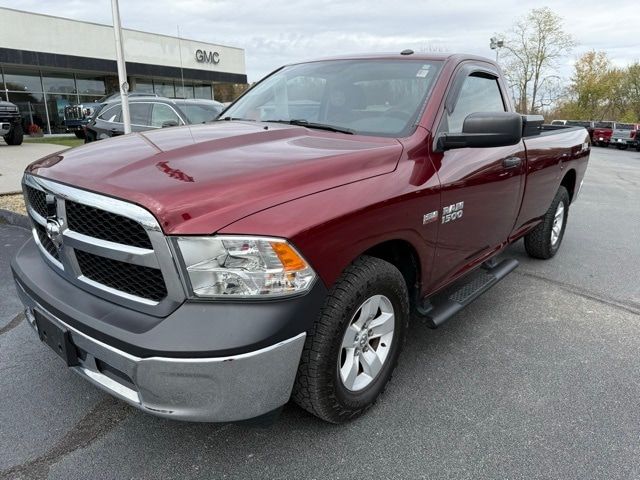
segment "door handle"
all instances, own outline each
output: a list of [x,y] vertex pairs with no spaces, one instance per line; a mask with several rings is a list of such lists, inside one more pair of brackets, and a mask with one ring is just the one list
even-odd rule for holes
[[509,169],[518,167],[522,164],[522,160],[520,157],[512,156],[513,157],[508,157],[503,159],[502,163],[504,168]]

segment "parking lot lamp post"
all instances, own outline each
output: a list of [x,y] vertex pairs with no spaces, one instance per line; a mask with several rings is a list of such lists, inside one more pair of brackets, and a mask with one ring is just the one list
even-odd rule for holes
[[120,18],[118,0],[112,0],[112,11],[114,30],[118,74],[122,108],[122,116],[125,134],[131,133],[131,126],[129,108],[128,94],[129,86],[127,80],[126,66],[124,56]]
[[504,45],[504,40],[498,39],[497,37],[494,37],[490,38],[490,47],[491,49],[496,51],[496,63],[498,62],[499,56],[499,49],[503,47]]

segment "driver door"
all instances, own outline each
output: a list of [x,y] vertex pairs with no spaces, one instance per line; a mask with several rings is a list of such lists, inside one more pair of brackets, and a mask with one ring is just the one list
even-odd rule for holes
[[[521,141],[514,146],[483,148],[462,148],[432,153],[432,160],[437,169],[441,185],[441,209],[439,213],[439,226],[432,282],[435,289],[453,280],[506,244],[507,239],[513,228],[521,202],[526,161],[525,144]],[[507,102],[498,72],[487,66],[477,66],[467,64],[458,71],[446,100],[437,132],[461,133],[464,119],[470,114],[478,112],[507,111]]]

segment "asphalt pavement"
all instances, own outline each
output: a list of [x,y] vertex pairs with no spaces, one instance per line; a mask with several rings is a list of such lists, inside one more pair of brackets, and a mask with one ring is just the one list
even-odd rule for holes
[[19,228],[0,224],[0,478],[103,479],[227,478],[232,479],[426,478],[467,479],[640,479],[640,284],[637,273],[640,268],[640,152],[594,149],[579,201],[572,206],[563,246],[551,261],[529,260],[520,241],[504,254],[521,260],[520,268],[438,330],[431,330],[414,321],[394,379],[377,405],[362,418],[343,426],[325,424],[293,405],[286,406],[280,419],[268,429],[241,425],[190,424],[154,418],[109,397],[67,370],[56,355],[41,343],[22,317],[8,271],[8,261],[29,233]]

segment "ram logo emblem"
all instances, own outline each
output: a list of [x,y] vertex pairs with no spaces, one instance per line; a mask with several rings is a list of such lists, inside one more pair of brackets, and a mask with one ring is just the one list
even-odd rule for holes
[[443,207],[442,218],[442,223],[444,224],[458,219],[462,217],[463,213],[464,203],[463,201]]

